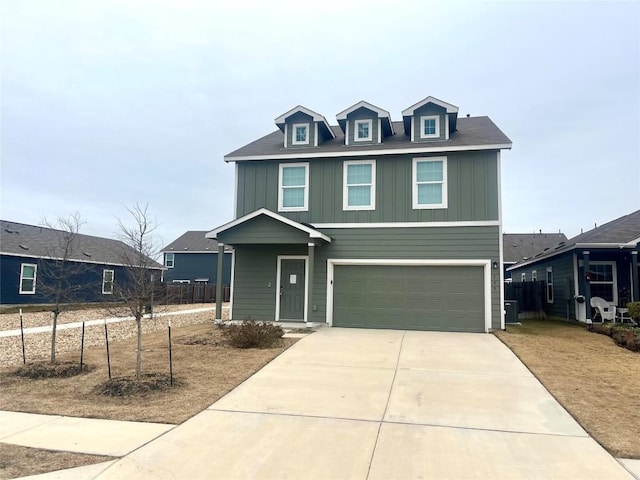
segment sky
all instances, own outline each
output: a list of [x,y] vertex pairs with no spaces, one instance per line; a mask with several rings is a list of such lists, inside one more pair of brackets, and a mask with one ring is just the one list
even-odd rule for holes
[[81,233],[109,237],[118,235],[117,219],[130,223],[127,207],[147,204],[151,219],[158,223],[157,242],[165,246],[188,230],[208,230],[233,220],[234,166],[223,161],[224,155],[275,130],[274,118],[300,104],[323,115],[334,125],[336,114],[363,99],[390,112],[393,120],[401,120],[401,111],[430,95],[459,107],[459,116],[488,115],[513,142],[513,149],[502,152],[502,198],[503,230],[508,233],[562,232],[571,237],[640,208],[640,1],[534,1],[408,1],[348,0],[315,2],[285,1],[1,0],[0,5],[0,218],[33,225],[78,211],[85,221]]

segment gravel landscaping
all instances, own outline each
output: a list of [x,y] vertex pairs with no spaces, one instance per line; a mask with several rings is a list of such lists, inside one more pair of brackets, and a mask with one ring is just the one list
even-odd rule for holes
[[[153,319],[145,318],[142,323],[144,333],[166,329],[170,319],[173,327],[179,327],[213,321],[215,304],[198,304],[166,306],[156,308]],[[49,360],[51,345],[51,330],[43,333],[25,333],[25,350],[27,361]],[[8,337],[0,337],[0,367],[18,365],[23,362],[21,340],[20,335]],[[59,316],[58,325],[114,317],[113,313],[100,308],[65,312]],[[57,331],[56,353],[80,351],[81,339],[81,327]],[[117,341],[136,335],[136,322],[132,319],[115,322],[108,325],[109,340]],[[44,327],[51,325],[51,312],[30,312],[23,314],[23,328]],[[105,344],[104,324],[85,327],[85,347]],[[20,329],[20,318],[18,313],[0,313],[0,331]],[[223,319],[228,319],[228,304],[223,304]],[[196,313],[179,313],[187,310],[201,310]],[[212,309],[203,313],[202,309]]]

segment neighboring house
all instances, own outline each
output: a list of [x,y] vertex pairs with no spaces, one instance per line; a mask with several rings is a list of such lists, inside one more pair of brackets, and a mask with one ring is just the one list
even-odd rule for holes
[[[205,237],[206,231],[188,231],[164,248],[163,255],[165,270],[163,279],[164,283],[196,283],[213,284],[217,283],[217,268],[218,242]],[[229,286],[231,282],[231,261],[232,257],[230,249],[226,249],[224,255],[222,283]]]
[[[51,285],[55,262],[60,260],[62,255],[58,246],[60,237],[64,232],[48,228],[0,220],[0,304],[44,304],[52,301],[51,292],[46,286]],[[115,285],[126,278],[126,267],[122,262],[124,255],[135,252],[121,241],[82,234],[78,234],[76,247],[68,257],[73,268],[73,274],[66,279],[72,290],[82,286],[74,295],[74,301],[83,302],[109,301],[113,299]],[[150,259],[148,261],[158,273],[159,279],[162,266]]]
[[503,327],[501,249],[500,150],[511,148],[511,142],[488,117],[458,118],[458,107],[429,96],[402,112],[403,121],[393,121],[388,111],[362,101],[337,114],[338,125],[330,126],[325,117],[299,105],[274,120],[279,129],[227,155],[224,160],[236,164],[236,219],[209,232],[207,236],[233,248],[234,262],[231,315],[234,320],[248,319],[324,323],[335,326],[484,332]]
[[552,249],[540,252],[536,255],[510,268],[513,282],[530,281],[534,271],[537,279],[546,281],[546,300],[545,313],[550,316],[577,319],[583,322],[591,316],[590,298],[594,296],[601,297],[611,305],[625,307],[628,301],[640,301],[639,286],[638,254],[640,238],[640,210],[634,212],[576,236]]
[[[515,234],[503,234],[503,264],[505,281],[511,281],[511,272],[506,270],[517,263],[530,258],[539,253],[552,248],[562,242],[567,242],[567,237],[561,233],[541,233]],[[543,280],[543,278],[530,278],[530,280]]]

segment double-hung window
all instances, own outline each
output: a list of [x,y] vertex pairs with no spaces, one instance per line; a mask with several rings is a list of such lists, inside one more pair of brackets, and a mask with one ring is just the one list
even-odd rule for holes
[[102,290],[102,294],[112,294],[114,285],[114,270],[106,269],[103,272]]
[[294,164],[280,164],[279,171],[279,211],[308,211],[309,168],[308,163],[296,163]]
[[355,120],[355,130],[354,141],[368,141],[372,140],[372,120]]
[[175,254],[173,253],[165,253],[165,267],[168,268],[174,268],[175,256]]
[[440,117],[437,115],[433,115],[431,116],[422,116],[420,119],[420,138],[440,138]]
[[531,274],[531,278],[533,282],[537,281],[537,271],[535,270],[533,270]]
[[554,285],[553,272],[552,267],[547,267],[546,276],[546,297],[547,303],[554,303]]
[[614,262],[599,262],[598,261],[589,263],[590,290],[592,297],[601,297],[606,301],[612,303],[617,303],[616,273]]
[[305,145],[309,144],[309,124],[292,124],[292,145]]
[[413,209],[424,209],[447,208],[447,161],[446,157],[431,157],[429,158],[413,158],[413,165],[412,174],[413,180],[412,197]]
[[21,267],[20,281],[19,294],[35,294],[36,284],[37,264],[22,264]]
[[376,165],[375,160],[359,160],[357,161],[345,161],[343,173],[343,210],[375,210],[375,201]]

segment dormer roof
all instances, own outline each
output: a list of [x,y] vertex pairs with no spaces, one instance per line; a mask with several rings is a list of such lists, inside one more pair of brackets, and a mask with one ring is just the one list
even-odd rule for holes
[[414,115],[416,111],[425,105],[430,103],[445,109],[445,113],[449,116],[450,131],[455,131],[457,127],[456,123],[458,111],[459,111],[458,107],[431,96],[429,96],[422,100],[402,111],[405,133],[409,134],[411,130],[411,119]]
[[361,101],[357,103],[339,113],[336,116],[338,123],[344,133],[346,130],[347,115],[361,108],[364,108],[371,111],[376,114],[377,118],[382,119],[382,125],[385,137],[386,136],[395,134],[391,120],[390,113],[387,111],[365,101]]
[[275,119],[275,122],[279,129],[284,133],[286,120],[293,115],[300,112],[312,117],[313,121],[318,123],[319,128],[323,129],[325,134],[332,138],[336,138],[329,124],[324,116],[300,105],[299,105],[286,112]]

